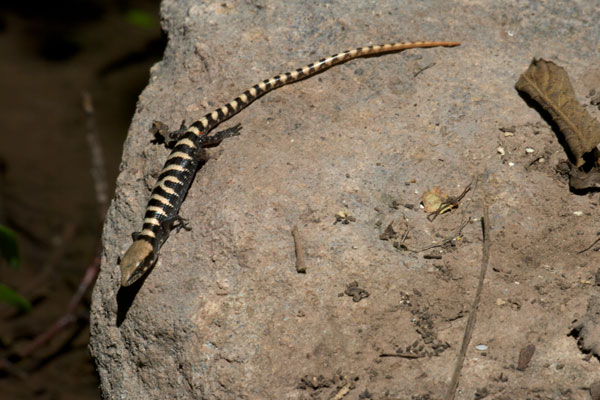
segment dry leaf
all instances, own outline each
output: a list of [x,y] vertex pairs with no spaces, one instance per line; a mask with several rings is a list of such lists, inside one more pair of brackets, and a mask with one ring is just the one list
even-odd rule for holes
[[534,344],[528,344],[528,345],[524,347],[521,349],[519,354],[517,370],[522,371],[524,371],[528,366],[535,352],[536,348]]
[[541,59],[534,59],[527,70],[520,77],[515,86],[517,90],[526,94],[547,112],[563,134],[570,152],[574,157],[579,168],[584,162],[582,155],[593,150],[600,141],[600,123],[589,115],[586,111],[578,102],[566,71],[552,62]]
[[448,195],[442,192],[439,187],[435,187],[430,190],[423,193],[422,198],[422,202],[424,207],[424,211],[428,213],[433,213],[439,210],[441,206],[448,197]]

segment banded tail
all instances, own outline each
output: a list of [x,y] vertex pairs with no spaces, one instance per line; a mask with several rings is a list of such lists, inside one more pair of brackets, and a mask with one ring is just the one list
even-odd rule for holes
[[314,75],[333,66],[356,58],[367,56],[400,51],[413,48],[446,47],[452,47],[459,46],[460,42],[440,41],[432,42],[399,42],[390,44],[367,46],[345,51],[320,60],[290,72],[283,73],[261,82],[251,87],[233,100],[222,107],[211,112],[191,125],[203,131],[208,132],[216,126],[237,114],[248,106],[254,101],[265,94],[279,87],[296,82]]

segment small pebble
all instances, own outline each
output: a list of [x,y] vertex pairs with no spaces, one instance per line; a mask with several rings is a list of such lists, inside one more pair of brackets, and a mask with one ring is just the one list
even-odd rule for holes
[[525,149],[526,153],[530,153],[529,154],[534,152],[535,150],[533,148],[529,147]]
[[479,351],[486,351],[488,348],[488,346],[484,344],[479,344],[481,345],[476,345],[475,348]]
[[501,147],[499,147],[496,149],[499,154],[503,156],[504,154],[505,156],[505,151],[503,147],[499,146]]
[[576,216],[582,216],[583,214],[583,212],[581,211],[576,211],[572,213]]
[[507,164],[511,167],[515,165],[514,162],[510,162]]

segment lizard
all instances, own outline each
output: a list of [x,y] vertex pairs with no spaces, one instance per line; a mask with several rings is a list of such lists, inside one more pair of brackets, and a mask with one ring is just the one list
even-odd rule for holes
[[132,233],[133,242],[119,261],[121,272],[121,287],[129,286],[145,275],[155,263],[160,249],[172,230],[182,228],[189,229],[186,225],[186,220],[179,215],[179,209],[194,177],[200,161],[202,149],[215,146],[226,138],[238,135],[241,129],[239,124],[231,128],[209,135],[214,128],[246,108],[253,102],[270,91],[312,76],[333,66],[356,58],[400,51],[413,48],[448,47],[460,46],[460,43],[451,41],[421,41],[417,42],[399,42],[388,44],[367,46],[344,51],[292,71],[280,74],[256,84],[225,105],[207,114],[187,127],[183,124],[178,130],[170,134],[174,144],[154,187],[146,208],[141,232]]

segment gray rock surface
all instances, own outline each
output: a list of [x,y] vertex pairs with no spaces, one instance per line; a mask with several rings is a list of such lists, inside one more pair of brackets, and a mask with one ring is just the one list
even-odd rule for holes
[[[153,67],[150,82],[140,98],[125,146],[117,190],[105,225],[102,270],[93,293],[91,351],[96,360],[105,399],[283,399],[330,398],[347,389],[347,398],[441,398],[448,384],[477,282],[482,236],[478,223],[468,224],[456,246],[433,253],[443,259],[424,259],[422,253],[401,252],[378,237],[390,221],[402,221],[412,229],[406,243],[417,248],[451,235],[464,218],[481,216],[480,201],[484,196],[490,205],[494,239],[492,265],[473,341],[489,346],[488,356],[469,350],[458,398],[471,398],[481,389],[523,399],[532,389],[552,395],[587,385],[588,366],[581,363],[575,342],[565,334],[574,312],[564,304],[585,310],[586,301],[571,267],[585,276],[596,268],[585,257],[568,253],[595,235],[594,226],[571,228],[574,209],[593,216],[592,198],[572,196],[552,168],[564,155],[551,129],[518,95],[512,86],[534,56],[553,60],[567,69],[582,100],[592,87],[600,88],[598,64],[599,12],[597,2],[519,1],[502,6],[497,2],[339,2],[206,2],[164,0],[162,7],[163,26],[170,36],[163,61]],[[243,133],[210,150],[210,159],[198,173],[181,210],[193,230],[173,233],[162,249],[155,268],[135,291],[120,291],[117,260],[131,243],[130,233],[140,229],[148,196],[169,151],[152,143],[148,130],[155,119],[176,127],[184,120],[191,122],[227,102],[256,82],[346,49],[370,44],[424,40],[457,40],[463,43],[459,48],[418,49],[348,62],[307,80],[272,92],[220,127],[243,123]],[[418,206],[422,193],[435,185],[455,196],[477,176],[484,176],[458,209],[430,223]],[[519,342],[536,341],[537,353],[526,372],[514,372]],[[307,274],[297,274],[291,229],[297,224],[306,250]],[[539,291],[539,275],[552,275],[547,287],[556,288],[556,280],[574,278],[565,291],[550,297]],[[379,357],[417,341],[421,359]],[[357,303],[343,293],[354,280],[370,295]],[[346,209],[357,221],[335,224],[335,214]],[[436,343],[448,343],[450,348],[435,354]],[[502,127],[516,127],[514,136],[504,136]],[[536,156],[544,156],[546,163],[529,166]],[[534,156],[525,152],[525,147],[535,148]]]

